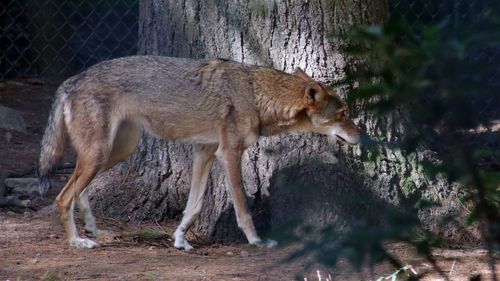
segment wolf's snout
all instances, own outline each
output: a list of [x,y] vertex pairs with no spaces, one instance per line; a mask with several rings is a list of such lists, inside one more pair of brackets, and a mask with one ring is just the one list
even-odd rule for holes
[[335,137],[340,140],[350,145],[355,145],[359,144],[360,140],[360,136],[359,134],[355,135],[343,135],[343,136],[336,134]]
[[345,129],[340,126],[333,126],[330,130],[329,135],[336,137],[337,139],[350,145],[355,145],[359,143],[361,138],[359,130],[355,129],[348,128],[348,130]]
[[347,140],[348,143],[352,145],[356,145],[360,143],[360,141],[361,137],[359,133],[358,134],[350,136]]

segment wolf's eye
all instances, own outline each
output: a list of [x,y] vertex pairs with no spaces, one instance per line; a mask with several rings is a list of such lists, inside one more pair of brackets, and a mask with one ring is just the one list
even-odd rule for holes
[[329,122],[329,119],[324,117],[325,116],[317,115],[312,115],[311,118],[312,123],[315,125],[323,125]]

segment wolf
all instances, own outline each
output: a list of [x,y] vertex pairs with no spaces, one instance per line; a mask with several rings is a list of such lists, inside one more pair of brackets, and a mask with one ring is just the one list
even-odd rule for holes
[[277,241],[261,239],[255,229],[246,201],[241,172],[242,153],[262,136],[269,136],[291,131],[314,132],[334,137],[343,142],[353,145],[360,141],[360,130],[348,117],[348,107],[335,91],[314,80],[298,67],[292,74],[269,68],[220,59],[208,59],[198,60],[157,56],[131,56],[101,62],[83,72],[64,81],[57,90],[56,97],[42,141],[38,172],[40,193],[44,194],[50,186],[49,177],[64,153],[65,140],[68,135],[77,156],[75,170],[67,183],[57,196],[56,200],[70,245],[79,248],[93,248],[99,245],[93,240],[78,236],[73,214],[75,200],[83,214],[86,230],[92,238],[97,238],[96,220],[91,211],[86,187],[96,175],[112,167],[133,153],[144,132],[160,139],[177,140],[192,143],[194,156],[191,184],[187,203],[181,222],[174,234],[174,247],[189,250],[193,248],[185,238],[186,232],[200,213],[212,164],[216,157],[224,169],[239,228],[243,231],[249,243],[262,247],[273,247]]

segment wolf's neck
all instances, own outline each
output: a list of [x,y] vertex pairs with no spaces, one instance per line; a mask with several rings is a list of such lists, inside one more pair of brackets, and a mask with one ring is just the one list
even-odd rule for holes
[[254,71],[254,92],[256,103],[260,113],[261,131],[261,135],[273,135],[290,129],[297,121],[298,114],[303,110],[303,93],[305,88],[305,84],[301,78],[286,74],[270,69],[258,69]]

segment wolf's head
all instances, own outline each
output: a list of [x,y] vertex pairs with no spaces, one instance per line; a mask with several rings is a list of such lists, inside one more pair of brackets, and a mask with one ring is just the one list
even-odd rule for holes
[[304,79],[306,83],[304,94],[305,111],[310,123],[308,127],[309,130],[326,135],[333,136],[342,141],[352,145],[358,144],[360,140],[360,129],[348,118],[348,109],[346,103],[338,96],[336,92],[330,89],[324,85],[315,81],[306,74],[298,67],[294,74]]

